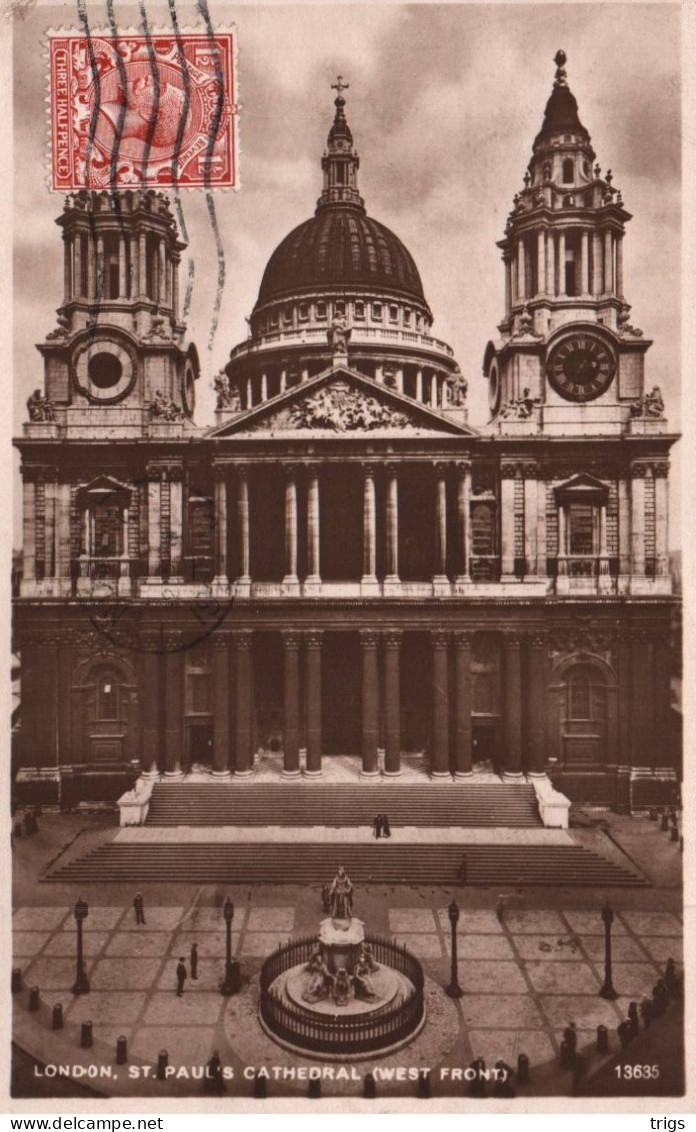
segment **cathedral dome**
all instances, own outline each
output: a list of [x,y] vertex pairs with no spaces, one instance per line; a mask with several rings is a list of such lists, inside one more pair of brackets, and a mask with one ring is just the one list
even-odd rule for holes
[[368,217],[361,206],[348,202],[319,205],[315,216],[301,224],[288,234],[272,254],[265,270],[258,298],[259,305],[277,299],[287,294],[307,291],[315,292],[338,286],[361,286],[373,291],[395,292],[424,304],[425,299],[421,280],[413,257],[395,234],[382,224]]

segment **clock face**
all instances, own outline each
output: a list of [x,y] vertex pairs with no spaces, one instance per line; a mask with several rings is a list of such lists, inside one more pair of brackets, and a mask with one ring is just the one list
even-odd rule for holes
[[606,391],[614,376],[616,363],[612,352],[602,340],[589,334],[577,334],[565,339],[552,350],[547,362],[547,374],[552,387],[565,399],[582,403],[593,400]]
[[490,409],[493,414],[497,413],[500,407],[501,393],[501,386],[497,360],[494,359],[489,368],[489,403]]

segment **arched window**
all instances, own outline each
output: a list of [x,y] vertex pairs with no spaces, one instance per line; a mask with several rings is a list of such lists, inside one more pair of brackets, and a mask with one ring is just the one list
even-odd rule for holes
[[574,163],[572,159],[568,158],[563,161],[562,172],[562,179],[564,184],[572,184],[574,180]]
[[102,722],[114,721],[120,718],[121,712],[121,678],[115,669],[109,667],[99,668],[95,675],[96,681],[95,719]]

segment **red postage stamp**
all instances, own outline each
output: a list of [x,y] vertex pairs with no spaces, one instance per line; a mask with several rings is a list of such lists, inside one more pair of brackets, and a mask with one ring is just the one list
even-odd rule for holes
[[145,35],[127,32],[120,35],[66,33],[50,37],[50,82],[51,184],[54,191],[174,186],[188,188],[237,187],[238,159],[236,140],[236,76],[234,31],[219,32]]

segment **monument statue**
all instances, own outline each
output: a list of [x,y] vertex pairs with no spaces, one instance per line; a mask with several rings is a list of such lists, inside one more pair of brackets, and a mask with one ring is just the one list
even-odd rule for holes
[[55,421],[55,411],[53,402],[37,388],[27,400],[27,408],[30,421],[35,422],[50,423]]
[[332,920],[351,920],[353,913],[353,886],[343,866],[339,866],[338,871],[330,887],[331,914]]
[[334,982],[334,978],[328,969],[322,955],[321,949],[318,944],[308,962],[305,969],[310,975],[303,993],[302,997],[306,1002],[313,1003],[324,1000],[331,992]]
[[449,394],[449,402],[452,407],[460,407],[465,406],[468,388],[468,383],[458,366],[446,379],[446,384]]
[[328,331],[328,340],[334,354],[344,355],[347,354],[347,345],[350,334],[345,315],[341,312],[337,312],[333,318],[331,326]]

